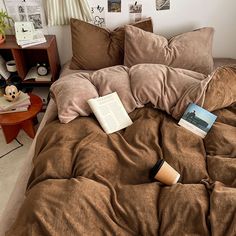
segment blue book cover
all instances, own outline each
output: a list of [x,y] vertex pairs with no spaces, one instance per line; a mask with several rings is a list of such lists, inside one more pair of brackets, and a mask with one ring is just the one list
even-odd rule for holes
[[178,124],[198,135],[203,138],[205,137],[208,132],[211,128],[217,117],[213,114],[199,106],[193,103],[190,103],[187,108],[183,115]]

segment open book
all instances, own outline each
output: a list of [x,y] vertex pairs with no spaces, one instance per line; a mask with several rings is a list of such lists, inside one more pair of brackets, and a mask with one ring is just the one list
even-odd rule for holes
[[128,115],[125,109],[116,92],[109,94],[102,97],[91,99],[88,100],[88,103],[94,114],[105,132],[109,134],[115,132],[124,128],[132,124],[132,121]]
[[22,22],[15,22],[15,26],[16,38],[17,44],[23,48],[24,48],[40,44],[46,42],[46,39],[42,31],[40,30],[35,30],[33,22],[24,22],[20,21]]
[[203,138],[204,138],[212,126],[215,121],[217,117],[213,114],[206,110],[193,103],[190,103],[187,108],[183,115],[178,124],[198,135]]

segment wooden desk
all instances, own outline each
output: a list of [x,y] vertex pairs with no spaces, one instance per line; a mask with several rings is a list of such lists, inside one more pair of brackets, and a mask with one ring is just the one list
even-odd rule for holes
[[33,123],[33,119],[35,118],[42,108],[42,100],[37,96],[33,94],[29,94],[31,103],[30,107],[29,107],[28,111],[22,112],[18,112],[6,114],[0,114],[0,123],[7,143],[9,143],[14,140],[17,136],[20,130],[22,129],[27,133],[29,137],[34,138],[35,134],[35,131]]

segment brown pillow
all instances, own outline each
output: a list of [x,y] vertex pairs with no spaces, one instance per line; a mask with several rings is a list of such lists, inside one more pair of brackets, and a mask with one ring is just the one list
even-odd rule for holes
[[[124,58],[124,27],[118,28],[113,31],[99,27],[83,21],[75,19],[71,19],[71,23],[72,45],[73,55],[70,67],[70,69],[74,69],[95,70],[116,65],[122,65]],[[153,27],[151,17],[133,24],[134,26],[153,33]]]
[[136,64],[145,63],[162,64],[173,67],[191,70],[205,74],[211,73],[213,69],[212,44],[213,39],[214,29],[209,27],[202,28],[194,31],[181,34],[171,38],[169,40],[162,36],[147,32],[132,26],[127,25],[129,26],[125,26],[125,51],[124,64],[129,67],[130,67]]

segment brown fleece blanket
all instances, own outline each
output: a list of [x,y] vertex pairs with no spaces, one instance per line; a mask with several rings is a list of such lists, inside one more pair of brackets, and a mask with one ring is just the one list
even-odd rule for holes
[[91,74],[85,73],[77,73],[64,76],[53,84],[50,89],[54,100],[57,105],[59,120],[63,123],[67,123],[79,116],[87,116],[92,112],[87,102],[88,99],[106,95],[116,91],[128,114],[137,108],[142,107],[150,102],[154,107],[164,111],[176,118],[180,118],[186,107],[190,102],[194,102],[201,106],[203,105],[206,87],[212,78],[196,72],[182,69],[169,67],[164,65],[156,64],[139,64],[130,68],[123,66],[117,66],[101,69]]
[[[61,124],[58,119],[50,123],[42,130],[38,138],[34,160],[34,168],[30,177],[26,194],[26,198],[15,223],[6,235],[64,235],[161,235],[165,236],[180,235],[197,235],[232,236],[236,235],[236,109],[236,69],[232,67],[223,67],[214,73],[206,89],[204,101],[204,107],[215,113],[218,117],[216,122],[204,140],[191,132],[177,125],[177,121],[164,111],[147,106],[137,109],[130,113],[133,124],[125,129],[110,135],[105,134],[94,117],[79,117],[66,124]],[[158,159],[164,159],[182,175],[177,185],[167,186],[149,179],[149,171]]]

